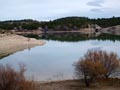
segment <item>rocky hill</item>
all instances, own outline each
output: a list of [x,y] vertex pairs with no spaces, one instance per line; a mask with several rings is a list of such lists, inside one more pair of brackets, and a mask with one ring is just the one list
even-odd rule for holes
[[104,28],[101,30],[102,32],[103,33],[116,35],[120,35],[120,25],[116,25],[118,26],[115,26]]

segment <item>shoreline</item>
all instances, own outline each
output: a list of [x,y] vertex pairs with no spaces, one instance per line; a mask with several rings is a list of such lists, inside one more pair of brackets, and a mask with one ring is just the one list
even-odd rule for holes
[[45,42],[41,40],[39,40],[32,38],[28,38],[23,36],[12,34],[9,35],[5,34],[0,34],[0,58],[1,58],[14,53],[18,51],[23,51],[21,50],[32,48],[36,46],[40,46],[45,44]]

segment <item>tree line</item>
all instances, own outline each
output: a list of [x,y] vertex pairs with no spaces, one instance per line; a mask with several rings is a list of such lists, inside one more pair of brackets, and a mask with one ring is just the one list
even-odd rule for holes
[[17,29],[18,30],[23,30],[24,29],[28,30],[39,29],[37,28],[41,25],[40,24],[38,21],[29,19],[25,19],[27,20],[17,20],[11,21],[13,20],[7,21],[1,21],[0,24],[0,29],[9,30]]
[[91,19],[87,17],[64,17],[66,18],[62,18],[51,21],[42,21],[42,22],[30,19],[21,20],[5,21],[0,21],[0,29],[9,30],[15,29],[20,30],[20,29],[33,30],[33,29],[35,30],[39,28],[40,27],[44,29],[42,30],[77,30],[83,27],[86,27],[88,23],[89,24],[97,24],[104,28],[105,27],[113,26],[118,25],[120,25],[120,17],[104,18]]

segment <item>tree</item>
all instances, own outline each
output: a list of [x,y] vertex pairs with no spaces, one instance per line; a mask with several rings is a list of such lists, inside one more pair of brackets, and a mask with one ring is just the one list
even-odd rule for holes
[[97,51],[91,52],[93,51],[88,51],[87,54],[76,63],[75,64],[75,69],[77,77],[79,77],[80,78],[82,73],[83,77],[84,75],[84,80],[87,87],[89,86],[91,82],[97,78],[102,77],[107,77],[113,73],[114,73],[114,72],[119,65],[119,60],[116,54],[112,53],[108,53],[104,51]]
[[109,76],[116,72],[116,70],[119,66],[119,60],[120,60],[117,55],[118,54],[112,53],[114,52],[108,53],[100,51],[98,52],[99,56],[100,58],[101,56],[100,60],[104,66],[104,67],[106,71],[105,75],[104,73],[105,78],[109,78]]

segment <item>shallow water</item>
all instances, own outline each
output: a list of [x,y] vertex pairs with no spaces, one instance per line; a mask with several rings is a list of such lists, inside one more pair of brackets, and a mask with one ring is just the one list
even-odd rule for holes
[[15,53],[0,60],[0,64],[11,64],[15,69],[18,68],[18,64],[20,63],[24,63],[26,66],[27,71],[26,73],[26,77],[29,78],[33,77],[35,80],[42,81],[55,80],[72,79],[74,78],[74,68],[73,64],[77,61],[89,50],[104,50],[108,52],[112,52],[110,51],[117,53],[120,57],[120,41],[113,41],[115,42],[108,40],[104,41],[100,40],[90,40],[74,42],[64,42],[49,40],[51,41],[46,41],[46,44],[42,46],[39,46],[29,49]]

